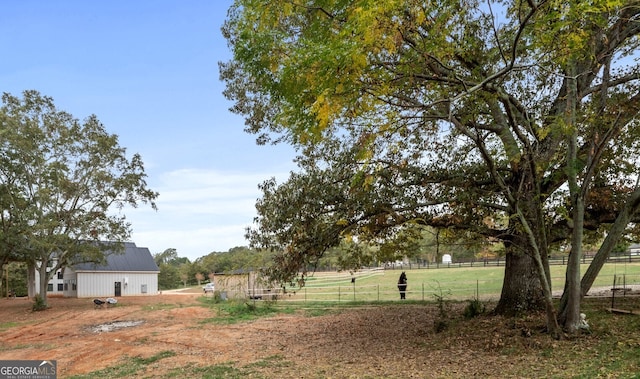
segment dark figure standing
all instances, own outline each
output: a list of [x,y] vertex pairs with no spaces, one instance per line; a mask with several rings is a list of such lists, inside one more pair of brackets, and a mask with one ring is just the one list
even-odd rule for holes
[[400,298],[402,299],[406,299],[405,294],[406,296],[407,281],[407,277],[404,271],[403,271],[400,276],[398,282],[398,287],[400,294]]

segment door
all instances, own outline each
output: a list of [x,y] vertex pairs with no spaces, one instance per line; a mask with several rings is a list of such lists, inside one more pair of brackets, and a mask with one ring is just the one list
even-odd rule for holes
[[115,289],[114,287],[115,296],[117,297],[121,296],[121,282],[115,282]]

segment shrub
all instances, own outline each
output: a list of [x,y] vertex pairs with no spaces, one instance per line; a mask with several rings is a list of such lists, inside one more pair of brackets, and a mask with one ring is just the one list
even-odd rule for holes
[[475,299],[469,300],[467,305],[464,310],[463,314],[466,319],[468,319],[476,317],[485,312],[485,305],[479,300],[476,297]]
[[450,315],[450,305],[447,299],[450,294],[450,290],[444,291],[440,286],[439,282],[437,282],[438,286],[437,285],[436,291],[433,295],[436,301],[438,309],[438,317],[434,321],[434,329],[437,334],[447,329],[449,325]]
[[32,307],[32,310],[35,311],[41,311],[46,309],[47,307],[43,297],[39,294],[37,294],[34,299],[34,303]]

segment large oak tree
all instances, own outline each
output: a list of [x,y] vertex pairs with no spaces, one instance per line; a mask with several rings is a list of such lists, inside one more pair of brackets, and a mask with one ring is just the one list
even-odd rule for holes
[[[2,96],[0,113],[0,203],[2,210],[0,237],[1,247],[0,256],[7,260],[26,262],[33,269],[37,269],[40,285],[37,291],[46,307],[47,284],[57,270],[79,262],[102,262],[106,250],[117,250],[118,242],[126,241],[130,237],[131,227],[122,211],[123,206],[136,206],[140,203],[148,203],[155,209],[157,193],[147,188],[143,162],[138,153],[128,158],[125,149],[118,144],[118,136],[109,133],[94,115],[81,122],[69,114],[56,108],[51,98],[41,95],[36,91],[24,91],[22,99],[6,93]],[[99,241],[110,241],[106,245]]]
[[[328,248],[353,235],[367,240],[397,235],[399,229],[418,224],[461,229],[504,242],[507,254],[504,284],[497,312],[507,314],[546,308],[550,333],[557,336],[559,330],[553,305],[547,257],[554,243],[571,240],[572,249],[561,322],[568,331],[575,330],[580,297],[588,286],[578,280],[583,230],[602,230],[603,224],[616,226],[611,243],[622,236],[638,209],[635,181],[638,153],[639,68],[633,57],[637,54],[640,10],[639,1],[594,0],[585,2],[545,1],[390,0],[381,2],[330,0],[312,2],[236,0],[222,29],[233,51],[233,60],[221,64],[221,76],[227,83],[226,96],[235,102],[232,110],[246,117],[247,131],[258,134],[259,143],[284,140],[301,148],[301,171],[284,184],[265,183],[259,209],[258,228],[252,234],[254,246],[281,249],[276,272],[291,275]],[[606,257],[612,245],[604,244],[599,255]]]

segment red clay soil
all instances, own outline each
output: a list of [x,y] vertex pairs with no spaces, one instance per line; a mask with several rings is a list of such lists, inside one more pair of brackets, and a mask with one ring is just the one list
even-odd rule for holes
[[[39,312],[31,312],[32,301],[24,299],[0,299],[0,360],[20,359],[57,360],[59,378],[89,373],[111,366],[123,365],[131,357],[150,357],[164,351],[174,351],[176,355],[158,360],[148,367],[148,372],[138,373],[137,377],[160,377],[179,367],[225,364],[239,368],[250,366],[257,377],[280,378],[424,378],[517,377],[523,364],[529,367],[529,377],[543,377],[546,373],[543,361],[536,373],[537,362],[527,362],[528,356],[516,357],[499,353],[511,343],[530,343],[541,349],[540,344],[553,343],[547,336],[523,341],[521,327],[504,327],[509,321],[489,318],[460,323],[460,327],[482,329],[483,333],[475,334],[470,330],[434,332],[434,323],[438,318],[438,308],[433,304],[400,304],[393,306],[354,308],[312,317],[302,311],[292,315],[281,315],[228,325],[222,325],[209,321],[217,316],[216,310],[201,306],[197,301],[198,294],[167,294],[143,297],[121,297],[116,307],[95,309],[91,299],[49,298],[50,309]],[[461,318],[463,303],[449,311],[453,318]],[[258,363],[267,362],[275,357],[283,363],[262,368]]]

